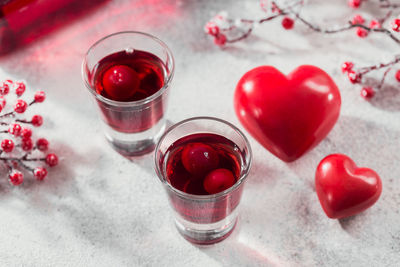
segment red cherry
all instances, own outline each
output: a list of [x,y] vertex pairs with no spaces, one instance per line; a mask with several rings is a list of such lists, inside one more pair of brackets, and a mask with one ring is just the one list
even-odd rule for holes
[[200,176],[205,174],[210,171],[217,168],[219,163],[219,158],[217,153],[211,146],[201,143],[191,143],[186,145],[182,152],[181,159],[182,157],[182,162],[186,170],[190,173],[196,176]]
[[139,87],[140,80],[138,75],[135,70],[127,66],[123,65],[118,65],[113,67],[112,67],[105,72],[103,76],[102,81],[104,88],[106,92],[113,100],[122,101],[127,100],[135,94]]
[[215,194],[223,191],[229,188],[234,185],[235,181],[235,180],[234,176],[230,170],[221,168],[211,171],[206,177],[203,184],[204,185],[204,189],[210,194]]
[[14,107],[14,111],[18,113],[24,113],[26,110],[28,106],[28,105],[24,100],[18,99],[16,102],[15,106]]
[[31,120],[32,125],[36,127],[38,127],[42,125],[43,124],[43,120],[42,116],[38,115],[34,115]]

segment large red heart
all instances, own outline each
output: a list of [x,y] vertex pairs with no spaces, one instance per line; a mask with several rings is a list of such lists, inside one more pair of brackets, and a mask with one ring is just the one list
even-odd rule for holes
[[319,164],[316,171],[315,184],[317,194],[322,207],[328,217],[333,218],[342,218],[354,215],[363,211],[373,205],[378,199],[382,190],[382,185],[381,180],[377,173],[371,169],[367,168],[358,168],[354,162],[350,158],[345,155],[339,154],[332,154],[323,159]]
[[333,127],[337,120],[340,112],[341,100],[340,94],[336,85],[329,75],[315,66],[303,65],[294,70],[287,77],[272,66],[262,66],[251,70],[242,77],[237,85],[234,97],[234,108],[239,119],[244,126],[253,136],[259,142],[274,155],[287,162],[295,160],[322,141]]

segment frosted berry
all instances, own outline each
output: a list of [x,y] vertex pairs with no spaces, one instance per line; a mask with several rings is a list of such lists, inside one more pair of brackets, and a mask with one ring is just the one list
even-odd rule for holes
[[17,96],[22,96],[26,89],[26,87],[24,83],[20,82],[21,83],[16,83],[16,87],[15,92]]
[[351,83],[356,84],[356,83],[360,83],[361,81],[361,76],[362,78],[361,74],[358,73],[354,71],[349,71],[348,73],[348,77]]
[[0,85],[0,95],[4,95],[3,96],[9,93],[10,88],[8,83],[4,82],[1,84]]
[[32,130],[29,128],[23,128],[21,132],[21,137],[24,139],[30,138],[32,135]]
[[36,102],[40,103],[44,101],[46,97],[45,92],[41,91],[37,91],[34,96],[34,98],[35,102]]
[[344,62],[341,67],[342,73],[344,73],[348,72],[352,70],[354,66],[354,63],[350,62]]
[[369,25],[369,27],[372,29],[380,29],[382,26],[380,22],[376,20],[372,19]]
[[215,36],[219,34],[219,28],[217,24],[215,22],[211,21],[206,24],[204,29],[206,33],[210,35]]
[[197,176],[201,176],[218,167],[219,161],[219,157],[217,152],[210,146],[206,144],[200,143],[190,143],[185,146],[182,152],[181,158],[183,165],[187,171],[193,175]]
[[215,36],[214,41],[215,44],[219,46],[223,46],[225,45],[227,41],[227,37],[223,34],[217,34],[219,35]]
[[33,143],[31,138],[25,138],[27,139],[22,139],[21,144],[21,146],[22,150],[27,151],[28,151],[32,150],[33,146]]
[[348,5],[353,8],[359,8],[361,4],[361,0],[348,0]]
[[397,18],[393,20],[391,24],[392,29],[397,32],[400,32],[400,19]]
[[281,23],[282,23],[283,28],[287,30],[289,30],[293,28],[294,26],[294,21],[293,19],[288,17],[284,17]]
[[49,146],[49,142],[45,138],[41,138],[36,141],[36,147],[39,148],[37,149],[41,151],[45,151],[47,150]]
[[28,106],[26,102],[24,100],[18,99],[14,107],[15,112],[20,113],[24,113],[26,110]]
[[367,99],[371,99],[375,94],[375,90],[374,92],[373,88],[369,87],[366,87],[362,88],[362,89],[360,93],[363,98],[369,100]]
[[38,115],[34,115],[31,120],[32,125],[36,127],[38,127],[42,125],[43,124],[43,120],[42,116]]
[[3,109],[6,105],[6,99],[4,97],[0,96],[0,105]]
[[104,74],[102,80],[103,86],[106,93],[113,99],[119,101],[125,101],[130,98],[136,93],[139,88],[140,80],[138,73],[133,69],[127,66],[123,65],[118,65],[108,69]]
[[351,21],[353,25],[354,24],[363,24],[365,23],[365,19],[360,15],[358,14],[354,16]]
[[395,76],[396,79],[399,83],[400,81],[400,70],[397,70]]
[[368,30],[364,29],[365,28],[358,27],[356,31],[358,37],[363,38],[367,37],[369,33]]
[[56,154],[48,154],[45,159],[46,163],[51,167],[53,167],[57,165],[58,163],[58,158]]
[[7,153],[12,152],[14,148],[14,142],[12,140],[8,139],[4,139],[3,141],[2,139],[1,146],[2,150]]
[[37,180],[41,181],[46,177],[48,172],[47,173],[47,169],[42,167],[36,167],[33,172],[34,175]]
[[229,188],[234,185],[235,181],[235,180],[234,176],[230,170],[221,168],[212,171],[208,174],[204,180],[203,185],[205,190],[210,194],[215,194],[223,191]]
[[21,135],[22,127],[18,124],[11,124],[8,130],[9,133],[15,136],[19,136]]
[[20,171],[16,170],[12,170],[9,175],[9,180],[11,184],[16,186],[20,185],[23,181],[24,179],[23,175]]

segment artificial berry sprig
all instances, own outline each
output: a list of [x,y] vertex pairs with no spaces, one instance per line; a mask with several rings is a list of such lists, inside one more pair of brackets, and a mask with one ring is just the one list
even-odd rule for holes
[[[391,31],[400,32],[400,19],[395,18],[392,22],[392,30],[382,27],[382,25],[387,19],[388,15],[381,19],[373,19],[368,26],[364,24],[365,20],[359,14],[345,25],[339,28],[325,29],[309,21],[300,15],[297,9],[304,6],[304,0],[299,0],[295,1],[291,4],[284,7],[279,6],[275,1],[271,1],[269,6],[265,0],[261,0],[261,9],[271,15],[258,20],[250,19],[230,19],[224,13],[219,14],[210,20],[205,26],[205,32],[214,38],[215,44],[222,46],[228,43],[234,43],[242,40],[248,37],[254,29],[255,25],[259,25],[273,20],[282,16],[282,27],[287,30],[294,29],[295,19],[301,22],[313,31],[325,34],[332,34],[347,31],[355,28],[358,36],[362,38],[366,37],[372,32],[384,34],[400,45],[400,39]],[[349,5],[354,8],[359,8],[361,1],[350,0]],[[392,10],[398,6],[391,6]]]
[[[388,0],[379,0],[378,8],[388,9],[384,17],[372,19],[367,23],[366,19],[358,13],[343,26],[335,28],[323,28],[311,22],[300,15],[299,10],[305,6],[304,0],[295,0],[284,6],[278,5],[276,1],[260,0],[261,9],[269,16],[257,20],[251,19],[230,19],[223,13],[217,15],[206,24],[205,29],[206,33],[214,38],[214,43],[220,46],[224,46],[228,43],[234,43],[247,38],[253,31],[255,26],[271,21],[278,18],[282,17],[281,25],[286,30],[290,30],[294,28],[296,20],[300,22],[312,30],[324,34],[333,34],[350,30],[355,29],[356,35],[361,38],[365,38],[371,33],[378,33],[386,36],[396,43],[400,45],[400,38],[397,33],[400,33],[400,17],[393,18],[390,22],[390,27],[383,26],[392,16],[393,11],[400,7],[400,4],[395,4]],[[356,84],[360,84],[364,75],[372,71],[384,68],[386,69],[379,84],[374,89],[370,86],[362,87],[361,94],[364,98],[369,99],[373,97],[377,91],[383,87],[385,80],[393,66],[400,61],[397,55],[393,61],[386,64],[382,63],[357,69],[353,69],[354,64],[350,62],[346,62],[342,67],[342,71],[346,73],[351,83]],[[365,0],[348,0],[348,5],[354,9],[358,9]],[[400,70],[396,74],[396,78],[400,83]]]
[[[21,117],[31,105],[44,102],[46,97],[43,91],[36,92],[33,100],[28,103],[21,98],[26,90],[26,85],[21,82],[15,82],[7,80],[0,84],[0,126],[5,128],[0,130],[0,134],[5,135],[0,140],[0,162],[4,164],[8,169],[8,176],[9,182],[13,185],[20,185],[24,179],[24,174],[22,170],[29,173],[38,180],[42,180],[46,177],[48,173],[47,169],[43,165],[45,164],[50,167],[55,167],[58,163],[58,158],[56,154],[52,153],[47,153],[49,146],[48,140],[44,138],[39,138],[34,143],[32,129],[21,125],[30,124],[35,127],[40,127],[43,123],[43,117],[39,115],[35,115],[30,119],[23,118]],[[15,103],[13,107],[5,105],[7,102],[6,97],[12,98],[12,94],[8,94],[14,92]],[[7,107],[13,110],[5,112]],[[37,163],[42,163],[38,167]]]
[[[375,65],[367,66],[356,69],[354,68],[355,64],[351,62],[344,62],[342,65],[342,72],[347,75],[350,82],[354,84],[359,84],[363,85],[361,92],[361,96],[367,99],[371,99],[376,93],[378,91],[382,88],[387,77],[390,72],[396,64],[400,63],[400,55],[396,55],[394,59],[388,62],[384,63],[380,63]],[[363,83],[363,77],[373,71],[377,71],[378,70],[384,70],[382,77],[378,85],[374,88]],[[399,83],[400,81],[400,70],[398,70],[394,76]]]

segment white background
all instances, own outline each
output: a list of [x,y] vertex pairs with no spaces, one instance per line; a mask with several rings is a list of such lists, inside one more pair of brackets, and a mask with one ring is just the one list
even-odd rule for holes
[[[340,70],[342,61],[351,60],[362,66],[390,60],[400,47],[383,35],[373,34],[366,39],[357,38],[354,31],[328,36],[311,32],[297,21],[293,31],[283,31],[279,19],[258,27],[249,39],[220,50],[203,32],[204,23],[220,10],[228,10],[233,17],[262,17],[258,1],[207,1],[115,0],[103,2],[79,19],[23,49],[0,58],[0,77],[27,81],[29,90],[45,90],[48,96],[45,104],[33,108],[30,114],[38,112],[44,116],[45,125],[34,134],[48,137],[52,148],[61,158],[60,165],[50,171],[48,179],[41,183],[28,178],[18,189],[7,184],[5,168],[1,170],[0,195],[0,266],[271,266],[396,266],[400,259],[400,116],[400,90],[392,71],[386,85],[370,103],[359,97],[359,87],[350,84]],[[241,127],[233,111],[233,92],[238,79],[249,69],[264,64],[273,65],[286,74],[301,64],[315,64],[331,75],[340,88],[343,103],[340,119],[328,137],[317,147],[295,162],[287,165],[273,156],[248,135],[254,152],[254,164],[243,195],[239,225],[228,239],[214,246],[201,249],[185,241],[174,228],[171,211],[161,185],[154,172],[152,155],[130,161],[113,151],[103,139],[95,108],[81,78],[81,62],[88,47],[102,36],[121,30],[139,30],[156,35],[169,45],[175,55],[176,69],[167,116],[172,123],[192,116],[207,115],[225,119]],[[324,156],[338,152],[348,154],[359,165],[375,169],[382,178],[383,192],[378,202],[369,210],[346,220],[331,220],[323,213],[314,190],[314,174],[317,164]],[[328,27],[344,24],[355,13],[342,1],[310,1],[302,14],[318,24]],[[356,12],[366,15],[377,11],[371,0]],[[371,78],[379,79],[381,72]]]

